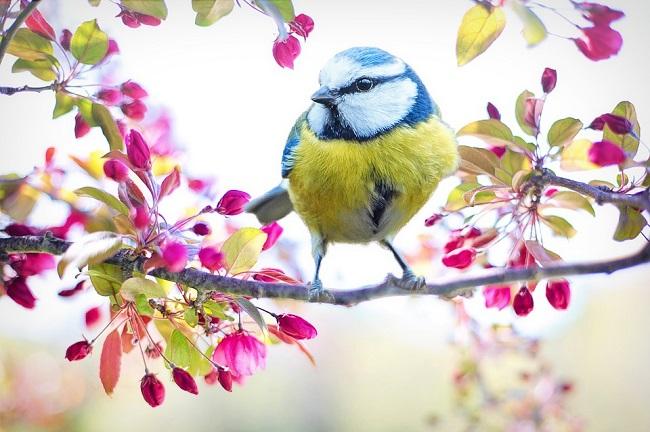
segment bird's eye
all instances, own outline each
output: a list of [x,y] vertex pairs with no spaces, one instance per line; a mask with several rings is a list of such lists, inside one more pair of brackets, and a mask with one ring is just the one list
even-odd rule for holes
[[356,89],[361,92],[366,92],[370,90],[374,85],[373,81],[371,79],[367,78],[361,78],[357,80],[356,79],[355,85],[356,83]]

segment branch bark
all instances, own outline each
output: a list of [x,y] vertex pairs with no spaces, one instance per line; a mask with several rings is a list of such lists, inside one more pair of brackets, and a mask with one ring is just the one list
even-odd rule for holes
[[3,58],[6,51],[10,42],[13,38],[15,34],[20,27],[33,11],[33,10],[37,8],[41,1],[42,0],[32,0],[18,15],[15,20],[9,28],[0,42],[0,63],[2,63]]
[[0,87],[0,94],[9,95],[9,96],[20,92],[39,92],[56,89],[58,83],[54,83],[44,86],[38,87],[34,87],[26,85],[19,87]]

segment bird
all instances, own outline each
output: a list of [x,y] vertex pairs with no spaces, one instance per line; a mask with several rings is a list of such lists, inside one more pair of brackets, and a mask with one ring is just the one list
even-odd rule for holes
[[277,221],[293,211],[297,213],[310,232],[315,271],[309,290],[310,300],[331,296],[323,287],[319,274],[329,243],[378,243],[390,251],[402,270],[402,281],[413,290],[423,285],[425,279],[417,277],[393,244],[395,236],[426,203],[443,178],[456,171],[459,161],[456,138],[453,129],[442,121],[439,109],[415,71],[403,60],[381,49],[372,47],[353,47],[338,53],[327,62],[318,75],[320,87],[311,97],[312,104],[296,121],[288,136],[282,155],[280,184],[261,196],[250,201],[244,210],[255,215],[262,225]]

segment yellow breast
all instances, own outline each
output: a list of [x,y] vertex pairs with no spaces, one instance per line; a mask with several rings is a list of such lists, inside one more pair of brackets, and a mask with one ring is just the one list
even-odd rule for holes
[[[414,127],[406,126],[397,128],[377,138],[362,142],[343,140],[319,140],[305,123],[302,127],[299,144],[296,150],[293,168],[289,176],[289,193],[295,209],[310,230],[333,242],[366,242],[391,237],[406,224],[428,199],[442,178],[455,170],[458,162],[457,147],[454,132],[435,115]],[[380,227],[373,225],[369,213],[377,180],[397,191],[386,211]]]

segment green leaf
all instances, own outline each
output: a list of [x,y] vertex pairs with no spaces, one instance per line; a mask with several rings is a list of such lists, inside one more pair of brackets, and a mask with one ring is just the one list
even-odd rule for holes
[[457,132],[457,136],[473,136],[482,140],[489,144],[497,146],[507,146],[513,144],[513,135],[509,127],[499,120],[493,119],[488,120],[482,120],[473,122],[466,125]]
[[101,1],[102,0],[88,0],[89,5],[96,7],[100,5]]
[[600,168],[599,166],[592,163],[588,157],[588,151],[592,144],[592,142],[586,139],[576,139],[567,146],[563,148],[561,155],[561,163],[560,165],[563,170],[570,171],[590,170]]
[[547,136],[547,141],[550,147],[563,147],[571,143],[578,133],[579,133],[583,126],[582,122],[580,120],[569,117],[555,121],[549,130]]
[[480,175],[488,175],[495,179],[495,168],[499,166],[499,160],[496,155],[487,149],[465,146],[460,145],[458,148],[461,160],[460,159],[459,169],[469,174]]
[[647,222],[642,213],[635,209],[628,206],[623,207],[621,206],[617,206],[619,210],[619,220],[613,238],[617,241],[621,241],[630,240],[636,238],[647,224]]
[[522,34],[529,47],[535,46],[544,40],[547,36],[547,31],[543,23],[537,15],[528,7],[517,1],[509,2],[509,4],[514,11],[521,20],[523,24]]
[[215,317],[224,320],[232,321],[234,319],[225,313],[227,306],[225,303],[220,303],[210,300],[203,302],[203,309],[206,314],[212,317]]
[[165,352],[165,356],[173,363],[177,366],[184,368],[189,368],[191,361],[193,348],[183,333],[179,329],[174,329],[167,345]]
[[457,64],[460,66],[465,65],[482,53],[497,39],[505,27],[506,21],[505,15],[502,9],[498,7],[491,7],[484,5],[476,5],[467,11],[463,18],[458,31],[456,46]]
[[78,269],[90,264],[98,264],[111,257],[122,247],[122,237],[114,233],[106,231],[99,231],[86,235],[70,245],[61,258],[57,267],[58,274],[61,278],[68,266],[72,266]]
[[128,207],[112,195],[104,191],[97,188],[91,187],[83,187],[73,191],[76,195],[84,197],[89,197],[99,201],[103,203],[122,214],[127,215],[130,213]]
[[192,8],[196,13],[195,24],[201,26],[207,26],[211,25],[223,17],[231,13],[234,7],[234,0],[192,0]]
[[525,104],[527,99],[535,97],[533,93],[525,89],[518,97],[516,101],[515,107],[515,111],[516,117],[517,122],[524,133],[531,136],[535,136],[535,130],[524,121],[525,111]]
[[565,219],[559,216],[551,215],[540,216],[540,220],[552,230],[554,234],[568,238],[572,238],[576,233],[576,231],[570,223]]
[[448,211],[456,211],[466,207],[468,202],[465,199],[465,195],[467,192],[471,192],[483,186],[481,184],[468,182],[466,183],[462,183],[454,188],[449,194],[445,208]]
[[122,284],[122,272],[119,266],[103,263],[95,264],[89,265],[88,272],[92,285],[97,293],[102,296],[112,296],[118,293]]
[[266,240],[267,234],[256,228],[242,228],[231,235],[224,243],[222,247],[222,251],[225,257],[225,266],[229,273],[233,275],[248,271],[254,266],[262,250],[262,247]]
[[22,59],[32,61],[46,59],[53,54],[53,48],[51,42],[47,39],[33,32],[27,28],[19,28],[9,43],[6,52]]
[[525,141],[524,139],[518,136],[514,136],[514,140],[513,141],[514,147],[515,147],[529,153],[534,154],[536,150],[537,146],[536,144]]
[[501,159],[501,168],[510,175],[510,180],[513,175],[519,171],[526,169],[529,170],[530,168],[530,163],[528,159],[522,154],[514,151],[507,150],[504,154]]
[[147,15],[153,16],[162,20],[166,19],[168,12],[168,10],[164,0],[122,0],[121,5],[132,11]]
[[[282,18],[286,22],[291,22],[295,17],[295,13],[293,5],[291,0],[266,0],[266,2],[276,8],[279,12]],[[264,5],[260,2],[256,0],[255,2],[260,8],[265,9]]]
[[636,138],[631,134],[626,134],[622,135],[613,133],[606,124],[603,130],[603,140],[608,140],[622,147],[626,152],[634,157],[638,150],[640,134],[640,126],[637,117],[636,111],[634,106],[631,102],[623,101],[618,104],[611,113],[628,119],[632,124]]
[[57,76],[54,66],[49,58],[35,60],[31,61],[20,58],[12,65],[12,72],[16,73],[19,72],[30,72],[36,77],[44,81],[52,81],[56,80]]
[[93,102],[89,99],[81,97],[73,99],[79,113],[90,127],[94,127],[98,125],[97,124],[93,116],[92,112]]
[[195,308],[189,307],[191,308],[187,308],[184,312],[184,319],[187,324],[191,327],[195,327],[198,323],[198,319],[197,312]]
[[74,108],[75,102],[73,97],[66,93],[58,90],[55,94],[55,106],[53,112],[53,120],[69,112]]
[[120,291],[121,294],[124,299],[130,301],[134,301],[136,297],[141,294],[145,295],[148,298],[163,298],[167,296],[165,289],[160,285],[152,280],[141,277],[132,277],[123,282]]
[[248,300],[242,297],[240,297],[235,300],[241,307],[256,323],[265,335],[266,336],[268,331],[266,323],[263,318],[258,308],[252,303]]
[[123,139],[117,126],[117,125],[110,112],[103,104],[93,103],[91,111],[93,118],[100,127],[104,136],[108,141],[110,150],[123,150]]
[[150,306],[148,298],[145,294],[137,294],[135,297],[135,303],[137,311],[140,315],[153,316],[154,314],[154,309]]
[[595,217],[595,211],[589,200],[579,193],[571,191],[560,191],[555,193],[549,201],[549,203],[553,203],[558,207],[568,209],[581,209],[586,211]]
[[73,55],[80,63],[92,65],[99,63],[105,56],[108,50],[108,36],[99,28],[96,19],[82,23],[76,30],[71,39],[70,50]]

